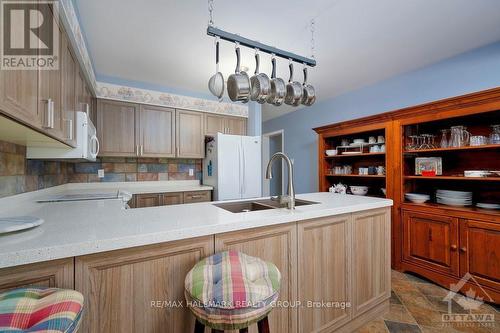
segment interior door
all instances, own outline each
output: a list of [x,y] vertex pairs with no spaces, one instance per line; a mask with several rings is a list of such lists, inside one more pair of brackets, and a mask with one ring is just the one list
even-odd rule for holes
[[141,105],[140,110],[140,127],[140,155],[147,157],[154,157],[158,156],[163,157],[175,157],[175,109],[145,105]]
[[261,154],[261,138],[259,137],[242,136],[241,139],[242,143],[241,156],[242,161],[241,165],[242,191],[242,198],[253,198],[262,196],[262,187]]
[[225,135],[219,133],[217,137],[217,164],[218,186],[216,187],[217,195],[216,200],[222,200],[241,199],[241,172],[240,174],[241,166],[241,137],[237,136]]

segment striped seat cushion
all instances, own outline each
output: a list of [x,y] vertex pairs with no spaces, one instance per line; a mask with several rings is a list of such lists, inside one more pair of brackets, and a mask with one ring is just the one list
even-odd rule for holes
[[49,332],[53,333],[58,332],[76,332],[81,316],[83,308],[83,295],[76,291],[53,288],[23,288],[11,290],[4,293],[0,294],[0,332]]
[[224,330],[237,329],[246,327],[266,316],[270,311],[279,294],[281,276],[277,267],[273,264],[237,251],[225,251],[204,259],[196,264],[187,275],[185,281],[185,295],[189,307],[198,320],[209,327]]

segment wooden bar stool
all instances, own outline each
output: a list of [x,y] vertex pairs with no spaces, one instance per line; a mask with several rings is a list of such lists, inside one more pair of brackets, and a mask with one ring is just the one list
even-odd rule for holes
[[29,287],[10,290],[0,294],[0,332],[54,332],[75,333],[78,329],[83,309],[83,295],[76,291],[53,288],[45,288]]
[[238,330],[242,333],[248,332],[248,327],[257,322],[259,333],[269,333],[268,315],[279,295],[281,275],[277,267],[273,264],[237,251],[225,251],[206,258],[196,264],[187,275],[185,281],[185,297],[189,308],[196,319],[194,333],[203,333],[206,326],[211,328],[213,333],[219,333],[225,330]]

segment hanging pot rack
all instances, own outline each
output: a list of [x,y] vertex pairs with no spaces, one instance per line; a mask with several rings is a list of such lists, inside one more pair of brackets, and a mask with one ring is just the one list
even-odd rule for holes
[[207,35],[219,38],[224,40],[242,45],[253,49],[257,49],[262,52],[270,54],[299,63],[312,67],[316,66],[316,59],[306,57],[299,55],[271,46],[243,37],[239,35],[222,30],[213,26],[209,25],[207,28]]

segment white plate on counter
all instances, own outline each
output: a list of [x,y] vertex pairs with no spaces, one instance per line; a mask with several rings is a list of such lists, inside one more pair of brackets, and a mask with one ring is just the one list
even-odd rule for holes
[[478,203],[475,205],[479,208],[488,209],[500,209],[500,204],[486,203]]
[[23,230],[32,228],[40,225],[44,223],[44,220],[37,217],[29,216],[19,216],[15,217],[10,217],[0,218],[0,234],[3,234]]

